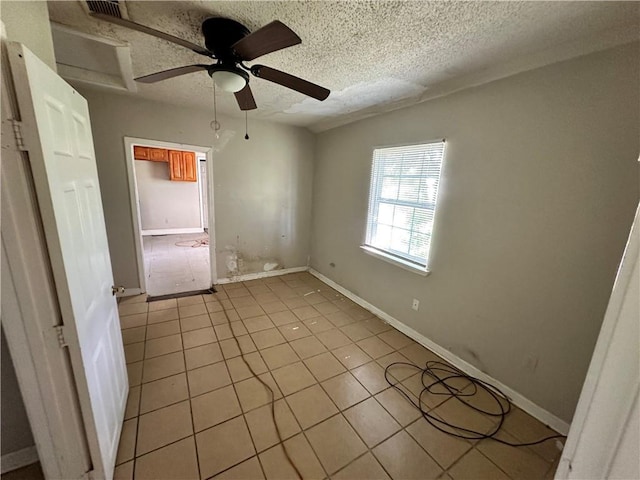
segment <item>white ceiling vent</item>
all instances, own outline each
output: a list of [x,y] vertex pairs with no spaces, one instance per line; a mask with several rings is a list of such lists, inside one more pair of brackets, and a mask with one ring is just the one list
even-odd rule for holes
[[99,13],[116,17],[121,18],[129,19],[125,2],[121,0],[86,0],[85,5],[89,12],[95,13]]

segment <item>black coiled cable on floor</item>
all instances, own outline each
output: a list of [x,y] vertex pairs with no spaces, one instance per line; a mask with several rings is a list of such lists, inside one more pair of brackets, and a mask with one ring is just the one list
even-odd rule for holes
[[[388,365],[385,369],[385,378],[388,384],[400,393],[420,411],[427,422],[440,431],[458,438],[470,440],[478,440],[490,438],[495,441],[511,446],[518,447],[535,445],[553,439],[566,437],[560,434],[550,436],[531,442],[513,443],[496,437],[512,407],[511,402],[504,393],[497,388],[481,380],[466,374],[454,366],[438,361],[427,361],[424,369],[409,362],[395,362]],[[489,432],[482,432],[451,423],[441,419],[423,408],[424,403],[424,395],[442,395],[453,397],[463,405],[479,413],[493,417],[498,418],[498,422]],[[389,371],[395,366],[410,367],[422,372],[421,377],[423,387],[418,398],[418,403],[398,385],[402,385],[400,381],[395,379]],[[484,392],[495,402],[496,410],[490,412],[464,400],[465,397],[474,397],[480,392]],[[461,390],[455,386],[453,382],[460,379],[470,381]]]

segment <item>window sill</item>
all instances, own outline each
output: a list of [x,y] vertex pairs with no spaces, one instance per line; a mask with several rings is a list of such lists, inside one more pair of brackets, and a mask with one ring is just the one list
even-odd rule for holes
[[383,252],[365,245],[361,245],[360,248],[367,254],[380,259],[388,263],[393,264],[413,273],[423,276],[428,276],[431,272],[425,268],[417,266],[414,264],[391,255],[386,254]]

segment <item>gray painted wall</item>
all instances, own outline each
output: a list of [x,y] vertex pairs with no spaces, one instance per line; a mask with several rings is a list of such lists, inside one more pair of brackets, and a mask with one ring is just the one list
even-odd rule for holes
[[[249,121],[251,140],[244,140],[244,119],[224,117],[218,119],[221,123],[220,139],[215,142],[210,123],[214,117],[211,111],[182,108],[121,95],[79,88],[80,93],[88,100],[115,283],[131,288],[139,286],[134,245],[135,238],[132,224],[123,139],[127,136],[200,146],[214,146],[213,163],[215,230],[218,277],[226,277],[231,274],[261,272],[268,263],[277,263],[280,268],[306,266],[310,248],[311,210],[314,136],[305,129],[267,122]],[[239,268],[233,269],[234,260]]]
[[[322,133],[317,139],[313,207],[312,266],[333,280],[566,421],[571,420],[594,346],[638,200],[638,156],[640,148],[639,44],[632,44],[542,68]],[[447,143],[430,263],[432,274],[424,278],[365,254],[359,247],[364,239],[372,149],[377,146],[411,143],[446,137]],[[412,298],[420,299],[420,311],[411,311]]]
[[[141,229],[146,230],[192,228],[201,228],[199,188],[198,182],[170,181],[169,167],[168,163],[148,161],[134,161],[140,207]],[[201,174],[198,167],[198,176]]]
[[[55,60],[47,7],[46,2],[39,1],[17,2],[10,2],[2,1],[0,5],[0,19],[4,25],[7,40],[23,43],[52,69],[56,70]],[[0,345],[1,381],[1,454],[5,455],[34,445],[34,441],[22,398],[17,381],[14,367],[3,333]],[[1,275],[6,279],[10,275]]]
[[7,38],[11,41],[16,41],[24,44],[37,56],[52,69],[56,70],[55,57],[47,5],[46,1],[0,1],[0,18],[5,26]]
[[0,443],[2,455],[18,451],[34,445],[34,441],[29,422],[19,388],[13,363],[6,342],[3,330],[0,330],[1,341],[1,356],[0,360],[1,382],[1,409],[0,413],[1,425],[1,434]]

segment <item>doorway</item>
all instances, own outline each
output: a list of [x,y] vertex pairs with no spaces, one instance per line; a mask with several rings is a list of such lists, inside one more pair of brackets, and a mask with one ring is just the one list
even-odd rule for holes
[[163,296],[210,289],[215,280],[215,264],[211,239],[215,238],[210,228],[213,224],[211,202],[211,173],[208,167],[211,161],[211,148],[152,140],[126,137],[125,141],[134,224],[138,254],[138,270],[142,291],[151,296]]

